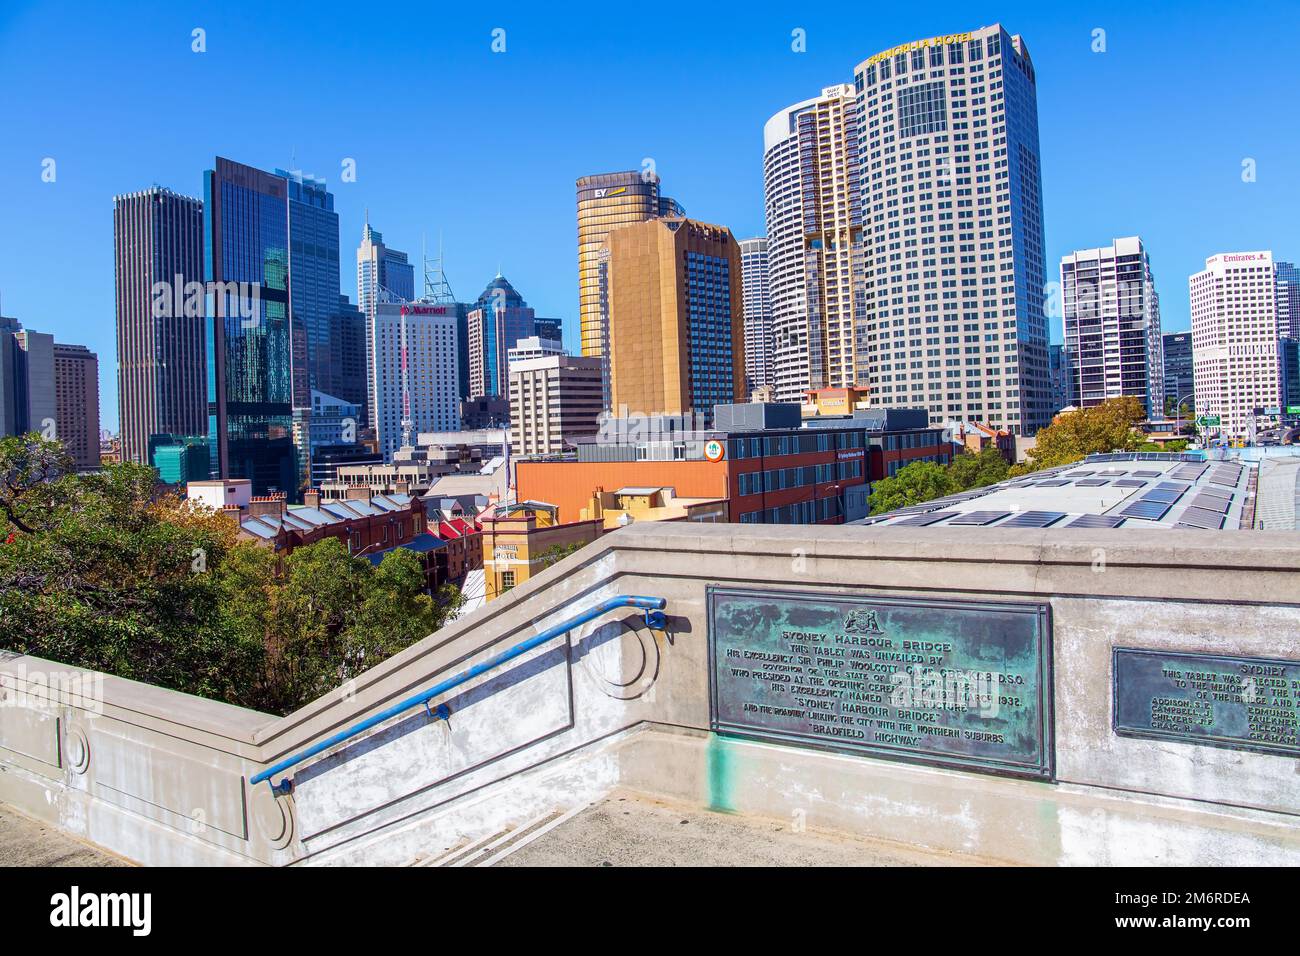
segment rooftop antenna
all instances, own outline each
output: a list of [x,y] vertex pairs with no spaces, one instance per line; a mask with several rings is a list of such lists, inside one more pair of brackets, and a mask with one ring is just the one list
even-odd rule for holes
[[443,265],[443,252],[442,235],[440,231],[438,256],[432,260],[428,257],[427,252],[423,252],[424,270],[424,299],[440,303],[455,303],[456,299],[445,273]]

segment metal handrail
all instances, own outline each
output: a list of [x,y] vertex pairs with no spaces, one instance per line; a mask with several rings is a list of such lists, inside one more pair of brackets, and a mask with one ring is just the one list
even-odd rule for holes
[[[647,628],[664,630],[665,620],[662,610],[666,603],[664,597],[622,596],[601,602],[582,614],[544,631],[420,693],[410,697],[260,772],[250,779],[252,784],[268,781],[274,776],[413,707],[423,704],[431,719],[448,719],[452,711],[445,702],[430,709],[430,700],[610,611],[622,608],[644,609]],[[293,787],[292,778],[287,778],[278,784],[270,783],[271,790],[278,796],[290,793]]]

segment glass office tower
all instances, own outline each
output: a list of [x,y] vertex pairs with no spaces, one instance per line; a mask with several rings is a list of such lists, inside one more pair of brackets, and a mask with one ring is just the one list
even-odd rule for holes
[[334,379],[334,355],[337,350],[331,340],[331,316],[337,313],[339,305],[340,267],[339,262],[339,220],[334,208],[334,197],[326,188],[324,180],[300,172],[276,169],[275,174],[284,178],[288,183],[290,244],[290,294],[292,325],[294,332],[294,360],[293,405],[299,408],[311,405],[311,390],[320,390],[330,394],[340,394]]
[[208,426],[211,476],[249,478],[254,496],[280,491],[297,498],[297,458],[293,442],[292,369],[288,281],[290,256],[288,184],[284,178],[218,157],[214,168],[205,172],[204,272],[208,287],[206,313]]

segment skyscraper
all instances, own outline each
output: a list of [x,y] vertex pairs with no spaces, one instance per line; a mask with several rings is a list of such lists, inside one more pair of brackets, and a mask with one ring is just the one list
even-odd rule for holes
[[884,406],[926,406],[934,423],[950,420],[984,421],[1018,434],[1031,434],[1051,420],[1047,323],[1043,307],[1045,271],[1035,72],[1025,41],[995,25],[974,31],[916,40],[875,54],[857,67],[854,78],[862,127],[859,154],[865,243],[863,328],[872,402]]
[[21,435],[33,431],[57,437],[57,413],[54,378],[53,339],[51,335],[24,330],[19,320],[0,316],[0,436]]
[[1223,253],[1206,259],[1206,269],[1189,277],[1196,404],[1197,413],[1220,417],[1220,431],[1231,438],[1251,435],[1257,414],[1282,405],[1284,389],[1278,310],[1279,288],[1276,265],[1270,251]]
[[1192,408],[1194,400],[1194,371],[1192,337],[1191,332],[1164,333],[1162,342],[1164,366],[1164,394],[1167,402],[1183,402]]
[[1065,341],[1072,376],[1071,401],[1080,407],[1091,407],[1118,396],[1131,395],[1141,400],[1149,418],[1162,417],[1164,401],[1164,370],[1159,305],[1147,251],[1139,237],[1116,238],[1110,246],[1076,251],[1061,258],[1060,269]]
[[624,406],[632,413],[681,415],[692,411],[710,418],[715,405],[746,400],[740,257],[739,245],[727,228],[678,217],[651,220],[612,231],[607,239],[610,343],[610,403],[615,410]]
[[682,207],[672,199],[660,195],[660,182],[656,173],[634,170],[580,177],[576,182],[577,202],[580,340],[582,355],[606,356],[608,350],[607,331],[603,328],[599,284],[599,253],[610,231],[621,226],[637,223],[670,213],[683,215]]
[[154,435],[203,436],[207,430],[203,277],[203,202],[156,186],[145,190],[114,197],[114,249],[118,395],[123,460],[149,464]]
[[[379,302],[400,302],[414,300],[414,270],[405,253],[385,246],[381,233],[371,228],[367,214],[362,240],[357,252],[357,306],[366,318],[366,340],[368,350],[373,340],[373,322]],[[367,351],[366,369],[374,368],[374,357]],[[376,425],[372,406],[369,412],[369,424]]]
[[1274,264],[1277,289],[1277,310],[1279,331],[1282,336],[1291,339],[1300,339],[1300,270],[1293,263],[1277,260]]
[[744,337],[747,391],[773,384],[772,315],[769,281],[768,242],[764,236],[740,241],[744,318]]
[[209,353],[207,368],[208,429],[213,478],[247,477],[256,496],[279,490],[294,499],[298,492],[298,464],[293,440],[292,379],[289,286],[290,242],[288,183],[284,178],[219,157],[204,177],[205,280],[209,283],[209,307],[205,322],[205,336]]
[[415,435],[422,431],[455,431],[459,429],[458,381],[455,313],[446,306],[417,303],[381,303],[377,305],[372,328],[372,395],[379,451],[387,463],[397,449],[414,441]]
[[505,398],[508,394],[508,352],[521,340],[534,335],[536,326],[534,311],[504,277],[498,274],[488,285],[468,313],[468,333],[469,389],[471,398],[495,396]]
[[1050,344],[1049,355],[1050,387],[1052,399],[1053,414],[1071,404],[1071,371],[1069,359],[1064,344]]
[[337,394],[334,374],[335,343],[331,339],[331,319],[339,308],[340,267],[339,262],[339,220],[334,208],[334,197],[327,189],[324,180],[301,172],[277,169],[274,173],[287,181],[290,241],[289,287],[294,351],[293,405],[297,408],[310,408],[312,389]]
[[821,95],[784,109],[769,119],[764,128],[764,173],[773,339],[772,380],[777,401],[799,401],[808,389],[867,386],[870,375],[857,335],[865,315],[858,112],[852,85],[838,85],[824,89]]
[[99,469],[100,463],[98,359],[86,346],[55,343],[53,347],[55,414],[58,429],[57,436],[80,470]]

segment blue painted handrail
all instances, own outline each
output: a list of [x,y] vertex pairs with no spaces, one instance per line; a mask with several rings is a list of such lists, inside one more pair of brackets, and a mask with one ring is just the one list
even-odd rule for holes
[[[431,709],[429,703],[432,699],[610,611],[622,608],[637,608],[645,611],[646,626],[660,631],[666,626],[662,610],[666,602],[662,597],[624,596],[603,601],[582,614],[544,631],[420,693],[406,699],[260,772],[250,779],[253,784],[268,781],[274,776],[413,707],[423,704],[431,719],[446,719],[452,714],[447,704],[442,703]],[[276,795],[290,794],[293,784],[291,778],[269,786]]]

